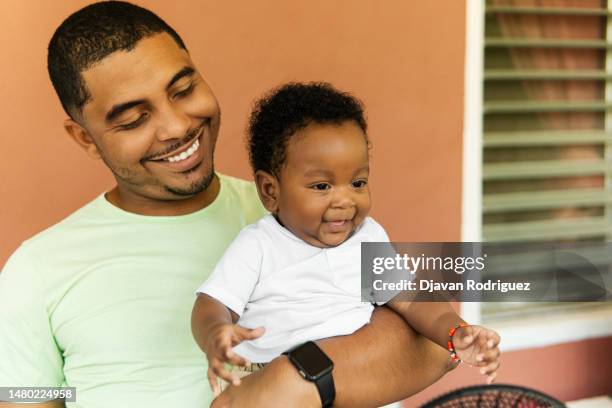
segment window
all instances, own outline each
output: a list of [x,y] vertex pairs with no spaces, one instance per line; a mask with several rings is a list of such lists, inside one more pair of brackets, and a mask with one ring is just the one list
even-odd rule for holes
[[[603,0],[468,0],[464,169],[464,241],[506,241],[523,242],[565,240],[606,242],[612,240],[612,32],[610,6]],[[609,304],[542,303],[483,303],[479,305],[464,305],[469,314],[495,326],[532,316],[541,323],[542,312],[564,315],[588,312],[591,317],[601,313],[609,328],[612,321]],[[594,325],[595,335],[602,334]]]

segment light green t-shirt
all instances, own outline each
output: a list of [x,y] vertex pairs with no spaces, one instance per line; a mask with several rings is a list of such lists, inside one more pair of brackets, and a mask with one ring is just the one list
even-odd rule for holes
[[257,220],[265,213],[252,183],[220,175],[221,188],[217,199],[205,209],[183,216],[144,216],[126,212],[110,204],[102,195],[61,222],[25,242],[11,257],[0,275],[0,386],[76,386],[77,402],[67,407],[105,407],[160,407],[204,408],[213,400],[206,378],[206,359],[193,340],[190,327],[190,318],[196,290],[207,277],[226,248],[244,226]]

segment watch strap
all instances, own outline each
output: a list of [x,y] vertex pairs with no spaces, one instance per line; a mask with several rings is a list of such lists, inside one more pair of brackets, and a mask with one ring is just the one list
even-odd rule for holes
[[321,400],[322,404],[322,408],[331,408],[335,399],[335,388],[332,373],[331,371],[314,381],[318,390]]

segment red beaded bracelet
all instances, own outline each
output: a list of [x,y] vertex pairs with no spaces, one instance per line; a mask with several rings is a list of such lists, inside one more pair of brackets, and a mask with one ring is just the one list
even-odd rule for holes
[[464,323],[459,323],[459,324],[455,326],[449,330],[449,340],[447,346],[448,349],[450,353],[451,359],[453,362],[457,361],[461,361],[460,360],[457,355],[453,342],[453,337],[457,329],[461,327],[465,327],[469,326],[468,324]]

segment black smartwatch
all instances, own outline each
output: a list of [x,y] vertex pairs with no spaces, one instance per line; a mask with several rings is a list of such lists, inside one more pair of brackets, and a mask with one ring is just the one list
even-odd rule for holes
[[289,350],[283,353],[296,368],[302,377],[308,381],[314,382],[318,390],[321,400],[323,408],[332,407],[335,397],[335,388],[332,375],[333,367],[333,361],[312,341],[308,341]]

